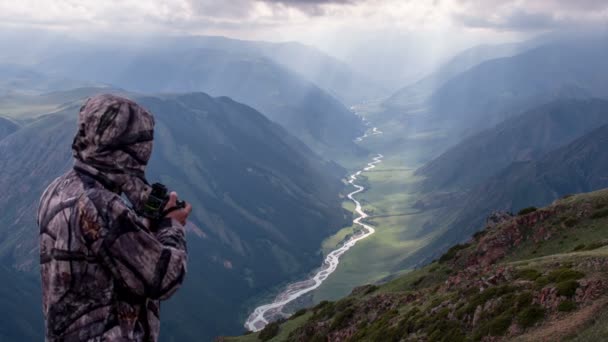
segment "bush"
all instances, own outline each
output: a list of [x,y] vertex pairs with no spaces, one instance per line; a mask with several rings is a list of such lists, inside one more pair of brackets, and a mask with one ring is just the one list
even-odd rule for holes
[[446,253],[441,256],[439,260],[439,263],[444,263],[448,261],[453,259],[456,256],[457,252],[470,246],[468,245],[470,244],[457,244],[449,249]]
[[337,330],[342,328],[347,324],[349,319],[352,318],[353,315],[355,311],[352,307],[350,307],[345,310],[338,313],[336,317],[334,318],[330,327],[331,330]]
[[519,211],[517,215],[520,216],[524,215],[537,211],[537,208],[533,206],[525,208],[524,208]]
[[491,320],[487,325],[489,335],[494,336],[499,336],[503,335],[507,330],[511,324],[512,317],[508,315],[501,315]]
[[538,278],[537,278],[535,282],[535,283],[538,288],[542,288],[552,282],[547,278],[549,277],[542,276]]
[[545,313],[545,309],[539,305],[535,304],[521,311],[517,316],[517,323],[524,328],[527,328],[532,326],[544,318]]
[[558,306],[558,311],[563,312],[570,312],[575,310],[576,309],[576,305],[574,301],[570,300],[563,300],[565,301],[560,302]]
[[594,212],[591,216],[592,219],[598,219],[606,217],[608,217],[608,207],[607,209],[599,210]]
[[293,319],[303,315],[308,311],[306,310],[308,309],[304,308],[297,311],[292,315],[291,315],[289,319]]
[[533,300],[533,296],[531,292],[525,292],[521,293],[517,298],[516,307],[519,311],[520,310],[527,307],[532,304]]
[[266,325],[263,330],[259,333],[258,338],[262,341],[267,341],[275,337],[278,333],[280,328],[278,322],[273,322]]
[[567,218],[564,222],[565,225],[570,228],[574,227],[578,223],[577,219],[570,217],[571,218]]
[[574,295],[579,285],[577,281],[573,280],[569,280],[558,283],[556,286],[557,292],[558,295],[563,296],[570,297]]
[[574,251],[579,251],[584,250],[586,249],[586,245],[584,244],[580,244],[576,246],[573,250]]
[[540,272],[534,269],[522,269],[517,271],[516,276],[518,278],[527,280],[532,281],[534,281],[541,276]]
[[584,273],[567,268],[561,268],[552,271],[548,274],[547,278],[552,282],[557,282],[555,283],[562,282],[568,280],[577,280],[582,278],[586,275]]

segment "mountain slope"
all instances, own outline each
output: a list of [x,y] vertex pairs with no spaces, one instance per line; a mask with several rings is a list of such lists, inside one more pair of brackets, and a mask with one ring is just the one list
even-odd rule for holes
[[359,103],[382,96],[385,90],[367,77],[358,73],[345,63],[326,54],[313,47],[296,42],[274,43],[268,42],[239,40],[216,36],[194,36],[192,37],[174,37],[166,40],[164,45],[172,49],[183,51],[193,50],[193,48],[218,50],[227,52],[268,58],[274,62],[304,77],[344,103],[350,105]]
[[[189,228],[189,273],[183,288],[175,298],[163,305],[163,340],[185,341],[208,340],[221,333],[241,331],[244,317],[253,297],[305,272],[317,265],[321,256],[316,253],[321,240],[348,222],[348,216],[341,206],[339,195],[343,186],[339,179],[345,171],[335,165],[321,160],[303,144],[255,110],[226,98],[214,98],[201,93],[183,95],[161,96],[134,96],[136,101],[153,112],[157,121],[155,147],[150,164],[148,179],[163,181],[193,204],[192,224]],[[38,196],[49,182],[71,166],[70,143],[75,130],[76,113],[82,102],[76,101],[57,112],[42,116],[0,142],[0,186],[3,190],[0,200],[3,212],[0,222],[0,259],[4,265],[12,265],[24,270],[34,270],[37,262],[37,237],[34,216]],[[18,323],[24,317],[14,317]]]
[[453,131],[470,134],[481,129],[493,126],[508,117],[555,98],[572,97],[586,96],[599,97],[608,97],[608,40],[603,39],[583,39],[576,41],[567,41],[541,46],[512,57],[487,61],[451,79],[434,93],[431,100],[429,121],[441,121],[452,126]]
[[277,336],[272,341],[381,341],[557,341],[578,335],[584,340],[602,340],[607,332],[606,325],[608,293],[608,189],[593,193],[576,195],[534,212],[516,217],[505,216],[489,224],[487,228],[465,244],[455,246],[438,260],[424,267],[381,285],[369,285],[355,289],[350,296],[336,302],[323,302],[280,325],[274,325],[259,333],[238,338],[226,338],[225,341],[259,341],[264,336]]
[[328,157],[334,157],[344,153],[356,153],[361,151],[353,142],[354,138],[362,134],[363,128],[362,122],[337,100],[310,82],[263,56],[203,48],[193,48],[177,52],[170,49],[151,48],[147,49],[126,49],[118,51],[114,49],[100,49],[64,55],[46,60],[38,67],[51,73],[68,77],[110,84],[128,90],[146,93],[203,91],[216,96],[228,96],[255,108],[305,142],[318,153]]
[[466,50],[456,55],[443,65],[436,71],[413,84],[404,87],[400,89],[383,102],[384,106],[398,108],[410,105],[414,102],[424,102],[437,89],[457,75],[485,61],[499,58],[510,57],[526,49],[528,44],[522,43],[510,43],[512,44],[490,45],[481,45]]
[[574,193],[586,192],[608,187],[608,156],[604,151],[608,143],[608,125],[604,125],[569,144],[551,152],[536,161],[518,162],[511,164],[486,181],[476,186],[468,192],[455,197],[444,209],[444,215],[438,215],[428,226],[446,227],[435,240],[418,253],[405,260],[404,265],[412,265],[435,257],[450,246],[463,240],[475,233],[476,227],[480,226],[487,215],[497,210],[516,212],[525,207],[546,205],[563,196]]
[[538,159],[548,152],[568,143],[598,127],[608,123],[608,101],[594,99],[592,100],[560,100],[538,107],[466,139],[448,150],[416,171],[417,175],[426,177],[422,184],[425,190],[467,189],[486,180],[511,163]]
[[1,140],[10,134],[18,130],[19,129],[19,125],[7,118],[0,116],[0,140]]

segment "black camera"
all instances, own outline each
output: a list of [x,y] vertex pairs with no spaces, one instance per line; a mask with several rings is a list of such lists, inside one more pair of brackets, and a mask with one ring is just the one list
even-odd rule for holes
[[165,207],[169,200],[169,195],[168,190],[166,186],[160,183],[154,183],[152,186],[152,190],[150,193],[148,198],[143,207],[141,215],[152,220],[158,221],[162,219],[167,214],[171,211],[183,208],[185,208],[186,204],[185,201],[177,200],[175,208],[169,208],[166,212]]

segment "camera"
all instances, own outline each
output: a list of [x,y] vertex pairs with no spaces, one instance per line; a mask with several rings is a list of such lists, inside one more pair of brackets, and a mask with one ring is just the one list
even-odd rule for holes
[[169,212],[178,209],[185,208],[186,204],[185,201],[177,200],[175,208],[169,208],[169,210],[165,212],[165,207],[169,200],[169,194],[168,190],[166,186],[160,183],[154,183],[152,186],[152,190],[150,193],[148,198],[143,207],[141,215],[145,217],[155,221],[159,221]]

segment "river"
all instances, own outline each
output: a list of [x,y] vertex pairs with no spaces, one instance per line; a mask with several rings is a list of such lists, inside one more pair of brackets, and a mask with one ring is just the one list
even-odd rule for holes
[[[251,331],[258,331],[264,328],[269,322],[267,317],[280,315],[284,306],[305,294],[317,289],[338,267],[340,257],[358,242],[374,234],[375,230],[373,226],[360,222],[369,216],[363,210],[359,201],[354,198],[355,195],[365,190],[365,187],[354,183],[363,172],[373,169],[377,164],[382,162],[383,155],[378,154],[366,167],[351,175],[348,182],[356,189],[346,196],[355,204],[355,212],[358,216],[353,220],[353,224],[359,225],[362,229],[346,241],[338,248],[330,252],[326,257],[322,265],[314,275],[306,280],[290,284],[270,303],[259,306],[250,314],[245,324],[245,328]],[[357,139],[358,142],[371,135],[382,134],[375,126],[368,135],[366,132],[365,135]]]

